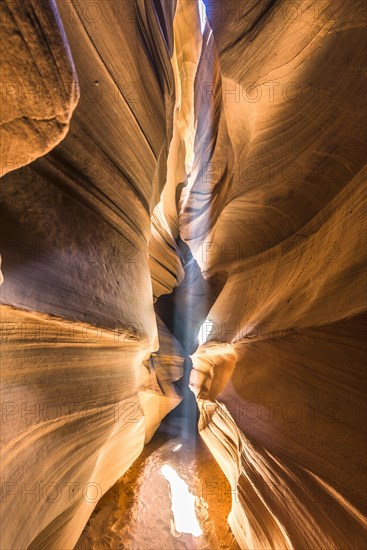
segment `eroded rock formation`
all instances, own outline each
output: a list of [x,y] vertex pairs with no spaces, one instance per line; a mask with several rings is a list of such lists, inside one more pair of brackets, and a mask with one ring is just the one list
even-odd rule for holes
[[[197,0],[141,0],[113,2],[12,2],[3,2],[3,32],[8,48],[3,70],[2,167],[1,204],[3,283],[1,287],[3,360],[2,365],[2,468],[3,548],[73,548],[100,497],[131,467],[166,415],[182,401],[189,403],[188,386],[194,391],[200,411],[199,432],[230,483],[233,493],[229,524],[241,549],[364,548],[366,535],[365,502],[365,364],[366,293],[365,158],[366,135],[364,61],[367,13],[363,1],[302,0],[205,1],[208,18],[202,35]],[[213,323],[209,338],[198,347],[197,334],[206,318]],[[40,102],[28,91],[42,90]]]
[[46,2],[42,6],[35,0],[24,1],[3,1],[1,6],[2,44],[5,54],[1,66],[1,98],[2,102],[1,115],[1,158],[0,175],[19,168],[24,165],[45,154],[62,140],[69,128],[69,121],[78,99],[78,83],[72,58],[66,37],[54,2]]

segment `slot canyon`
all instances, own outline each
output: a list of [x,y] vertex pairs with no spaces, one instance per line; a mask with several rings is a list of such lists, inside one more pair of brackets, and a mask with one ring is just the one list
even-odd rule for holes
[[1,8],[1,332],[1,550],[367,550],[366,487],[366,296],[366,96],[366,0],[1,0]]

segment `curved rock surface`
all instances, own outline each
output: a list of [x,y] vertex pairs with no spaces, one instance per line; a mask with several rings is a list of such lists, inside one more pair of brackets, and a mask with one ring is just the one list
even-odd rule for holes
[[[171,409],[193,420],[191,386],[200,409],[199,432],[231,485],[233,503],[228,521],[240,548],[363,550],[366,538],[366,402],[365,398],[366,262],[366,94],[364,49],[367,23],[364,2],[260,0],[249,2],[205,0],[207,19],[202,35],[196,0],[110,2],[48,1],[42,10],[32,2],[5,2],[5,33],[10,45],[1,82],[17,82],[5,99],[5,162],[9,169],[1,183],[2,267],[4,278],[1,288],[4,359],[2,369],[3,432],[2,455],[4,548],[73,548],[99,499],[129,469]],[[39,105],[17,91],[47,86],[47,100]],[[207,340],[198,344],[199,328],[207,318],[213,325]],[[103,548],[112,548],[116,537],[107,535]]]
[[51,1],[40,3],[34,0],[4,0],[1,6],[1,21],[2,45],[6,47],[6,54],[2,60],[0,77],[1,81],[1,99],[2,103],[0,123],[1,139],[0,152],[1,156],[0,175],[19,168],[24,165],[45,154],[61,141],[68,131],[70,119],[79,97],[78,83],[72,57],[62,24],[55,4]]
[[[104,3],[104,10],[95,12],[87,3],[60,2],[58,7],[69,42],[79,80],[80,100],[65,138],[52,152],[27,166],[6,175],[2,180],[1,197],[2,249],[4,281],[1,288],[4,353],[2,399],[4,404],[3,525],[7,525],[2,538],[3,548],[73,548],[98,499],[136,459],[163,417],[182,400],[180,393],[170,382],[181,377],[182,361],[176,360],[177,368],[165,373],[161,385],[153,383],[157,370],[149,362],[150,353],[159,348],[148,257],[151,217],[165,183],[168,150],[171,139],[175,90],[174,74],[171,62],[173,47],[172,25],[175,3],[120,2],[117,14],[113,3]],[[58,56],[67,56],[68,45],[59,44]],[[14,519],[17,509],[24,520],[22,530]],[[44,21],[45,31],[53,31],[48,23]],[[44,9],[57,10],[53,3]],[[46,152],[40,148],[37,157]]]
[[[365,539],[365,432],[360,420],[366,417],[364,359],[365,310],[365,210],[366,206],[365,133],[364,81],[359,77],[363,65],[361,45],[367,20],[361,2],[351,5],[307,1],[290,9],[286,2],[259,2],[253,9],[240,4],[235,11],[213,2],[207,14],[211,28],[196,79],[197,96],[206,106],[199,109],[196,156],[201,159],[187,207],[182,211],[182,232],[208,281],[214,277],[226,282],[207,316],[214,325],[208,340],[193,356],[192,388],[203,401],[201,433],[236,490],[229,524],[243,548],[363,548]],[[236,357],[236,367],[224,360],[223,353]],[[212,139],[207,138],[208,120],[212,126]],[[202,219],[210,220],[205,229]]]

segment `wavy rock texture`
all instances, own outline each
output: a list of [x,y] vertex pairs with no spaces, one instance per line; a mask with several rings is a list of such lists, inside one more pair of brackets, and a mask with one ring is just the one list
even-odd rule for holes
[[[233,488],[229,523],[241,549],[364,549],[366,534],[365,486],[366,440],[365,365],[366,292],[365,157],[366,135],[364,61],[366,18],[364,2],[262,0],[247,2],[205,0],[208,20],[201,36],[198,6],[195,0],[92,3],[61,0],[37,11],[33,4],[5,3],[6,30],[20,87],[52,85],[42,108],[30,100],[24,104],[16,93],[6,100],[6,116],[21,112],[22,121],[51,118],[52,126],[25,127],[9,126],[5,160],[19,165],[38,160],[6,175],[1,183],[2,264],[4,281],[1,287],[3,341],[6,360],[2,368],[4,548],[73,548],[99,498],[125,473],[151,439],[163,418],[183,400],[175,412],[192,407],[190,384],[200,409],[199,432]],[[205,318],[214,323],[208,341],[197,347],[199,329]],[[33,148],[25,160],[19,153],[24,139]],[[81,97],[65,134],[77,96],[76,71]]]
[[[363,548],[365,543],[365,430],[360,421],[366,418],[363,334],[366,328],[365,241],[366,173],[363,152],[366,140],[363,98],[366,83],[359,76],[363,66],[362,55],[366,22],[362,3],[347,4],[305,1],[290,11],[285,2],[240,3],[235,10],[226,10],[226,3],[210,2],[205,44],[196,79],[198,122],[195,156],[199,159],[191,193],[181,215],[181,234],[191,248],[207,280],[216,278],[225,284],[207,316],[214,324],[208,341],[194,355],[191,383],[202,404],[201,433],[235,490],[230,524],[242,548]],[[211,122],[211,139],[206,130]]]
[[47,547],[68,548],[73,546],[97,501],[141,452],[144,442],[144,420],[138,396],[139,385],[138,372],[149,344],[126,332],[115,332],[11,308],[3,305],[2,316],[4,351],[7,361],[2,366],[2,382],[4,386],[2,460],[3,498],[3,511],[5,518],[15,518],[20,510],[28,513],[22,517],[23,528],[19,530],[19,523],[8,519],[2,542],[5,548],[42,548]]
[[[28,166],[7,174],[2,180],[1,203],[3,234],[2,252],[4,281],[1,291],[5,335],[2,398],[5,406],[4,441],[3,548],[73,548],[99,497],[127,470],[163,418],[182,398],[170,382],[181,377],[183,360],[175,359],[177,365],[155,382],[162,368],[149,361],[150,353],[159,349],[148,258],[151,217],[165,183],[175,100],[175,81],[171,58],[173,50],[172,22],[176,3],[120,2],[116,13],[114,3],[104,3],[103,10],[96,12],[86,3],[59,2],[58,7],[69,42],[80,84],[80,100],[66,137],[56,149]],[[57,60],[68,56],[69,46],[59,41],[57,55],[51,68],[57,72]],[[173,340],[165,347],[162,335],[162,364],[169,361]],[[31,36],[39,26],[36,20],[28,21],[29,2],[22,12],[29,24]],[[53,27],[43,19],[39,31],[45,29],[44,46]],[[24,70],[22,84],[26,85],[32,70]],[[13,519],[18,509],[23,527]],[[44,9],[57,14],[54,3]],[[70,420],[69,407],[78,410]],[[35,156],[45,154],[42,146]],[[33,38],[24,33],[24,41]]]
[[[364,547],[366,517],[331,485],[311,471],[291,459],[285,460],[281,455],[269,451],[269,443],[263,446],[249,440],[238,428],[234,419],[223,404],[206,401],[201,401],[201,435],[211,450],[230,482],[234,498],[228,521],[237,540],[242,548],[302,548],[306,547],[337,548]],[[254,418],[253,409],[250,414]]]

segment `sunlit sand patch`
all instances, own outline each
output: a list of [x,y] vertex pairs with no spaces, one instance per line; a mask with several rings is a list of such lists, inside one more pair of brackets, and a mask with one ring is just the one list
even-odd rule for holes
[[[224,550],[240,550],[232,534],[227,520],[231,509],[231,489],[223,473],[206,447],[200,439],[190,440],[176,438],[172,440],[161,434],[156,434],[150,443],[146,445],[141,455],[121,479],[101,500],[98,504],[74,550],[112,550],[123,547],[127,550],[160,550],[164,548],[172,550],[207,550],[217,548]],[[177,497],[176,490],[162,473],[162,467],[165,473],[178,478],[189,501],[183,500],[180,491]],[[181,510],[176,512],[175,501],[185,512],[190,506],[189,524],[182,524],[180,518]]]
[[165,465],[161,469],[161,473],[169,483],[171,492],[173,520],[175,529],[178,533],[187,533],[197,537],[203,534],[197,519],[195,512],[195,496],[190,493],[188,486],[184,481],[171,466]]

